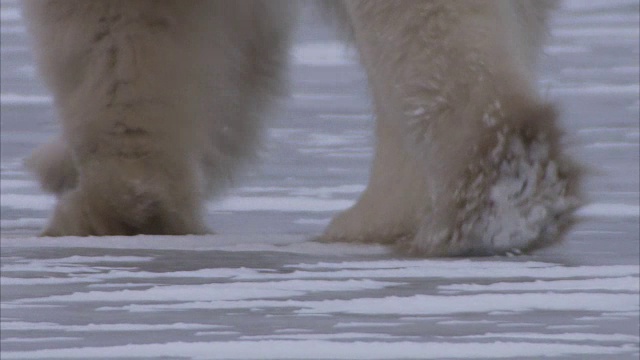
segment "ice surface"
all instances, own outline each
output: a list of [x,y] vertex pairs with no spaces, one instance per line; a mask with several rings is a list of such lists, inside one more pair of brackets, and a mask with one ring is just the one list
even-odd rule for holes
[[637,359],[639,355],[639,228],[640,216],[639,123],[639,7],[637,0],[566,0],[552,23],[553,38],[543,59],[540,88],[549,99],[558,102],[567,132],[566,143],[571,153],[583,162],[589,177],[584,189],[589,203],[578,211],[579,222],[564,244],[525,256],[466,259],[402,259],[385,247],[311,242],[336,212],[351,205],[366,185],[372,153],[373,118],[363,76],[352,50],[344,46],[309,13],[292,49],[291,97],[271,123],[259,163],[224,197],[208,204],[208,222],[217,235],[169,237],[37,238],[56,199],[41,192],[22,166],[23,157],[57,131],[51,98],[36,77],[16,1],[0,0],[1,74],[0,104],[2,108],[0,181],[1,209],[0,339],[2,359],[184,358],[199,359],[539,359]]
[[621,346],[577,344],[559,344],[552,340],[548,343],[519,341],[469,342],[462,343],[452,342],[422,342],[400,341],[395,342],[383,341],[355,341],[351,342],[318,340],[261,340],[263,341],[219,342],[172,342],[160,344],[135,344],[105,348],[97,347],[68,348],[6,353],[5,359],[48,359],[52,358],[79,359],[104,358],[106,353],[108,358],[153,358],[232,359],[244,360],[257,359],[301,359],[310,358],[309,354],[318,359],[359,359],[366,360],[389,359],[399,359],[399,354],[405,359],[475,359],[482,358],[486,359],[558,357],[570,355],[603,357],[628,353],[634,347],[627,345]]

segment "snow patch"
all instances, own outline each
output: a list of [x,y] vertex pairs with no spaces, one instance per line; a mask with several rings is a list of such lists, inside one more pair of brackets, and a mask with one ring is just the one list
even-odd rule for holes
[[[0,105],[4,106],[19,105],[49,105],[53,104],[53,98],[49,96],[35,95],[24,95],[12,93],[0,93]],[[4,26],[2,31],[4,34]]]
[[344,42],[336,42],[323,42],[305,43],[294,46],[291,51],[294,65],[317,66],[342,66],[356,63],[355,52],[346,46]]
[[236,196],[224,198],[220,201],[206,204],[209,212],[226,211],[267,211],[290,212],[335,212],[347,209],[354,204],[354,200],[334,199],[321,199],[302,196],[294,197],[282,196],[284,197],[268,196]]
[[149,289],[135,290],[128,289],[112,291],[100,291],[78,292],[67,295],[55,295],[39,298],[30,298],[19,301],[25,303],[50,302],[89,302],[93,301],[104,302],[154,302],[207,301],[213,302],[232,301],[239,301],[249,299],[287,298],[302,296],[311,293],[330,291],[348,291],[380,289],[401,284],[395,283],[364,279],[366,280],[292,280],[261,282],[245,282],[223,283],[188,285],[171,285],[155,286]]
[[[300,314],[317,313],[323,314],[332,313],[362,314],[373,315],[431,315],[496,312],[501,313],[523,313],[537,310],[552,311],[569,311],[596,312],[611,311],[615,312],[626,311],[638,311],[639,305],[639,294],[564,293],[546,292],[548,293],[501,294],[485,294],[452,296],[418,295],[403,297],[392,296],[381,298],[363,298],[347,300],[329,300],[299,304],[303,308],[296,312]],[[275,304],[264,304],[273,306]]]
[[580,217],[605,217],[609,218],[614,217],[640,217],[640,206],[634,205],[603,203],[592,203],[582,207],[575,213]]
[[631,292],[635,293],[640,292],[640,282],[638,277],[625,276],[627,277],[611,278],[603,279],[593,278],[577,280],[562,280],[546,281],[538,280],[531,282],[503,282],[484,285],[485,284],[463,284],[441,285],[437,289],[447,291],[484,292],[502,292],[525,291],[572,291],[581,290]]
[[54,196],[46,195],[17,194],[14,193],[2,193],[2,208],[22,209],[29,210],[37,210],[41,211],[50,210],[54,207],[56,200]]

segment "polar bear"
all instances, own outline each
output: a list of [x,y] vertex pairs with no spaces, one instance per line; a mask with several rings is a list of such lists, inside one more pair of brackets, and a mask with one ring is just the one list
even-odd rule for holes
[[[254,152],[262,116],[268,109],[272,98],[280,93],[296,9],[296,0],[25,0],[23,8],[42,77],[53,94],[63,130],[61,135],[35,152],[27,162],[45,189],[58,195],[57,205],[43,236],[79,235],[200,234],[208,232],[202,218],[203,200],[220,191],[239,164]],[[572,222],[572,214],[579,204],[579,168],[563,154],[555,109],[537,94],[535,80],[536,59],[545,35],[545,25],[553,0],[326,0],[319,4],[336,18],[356,48],[367,73],[376,115],[376,150],[368,186],[354,206],[335,217],[320,240],[391,244],[408,254],[427,256],[483,255],[534,249],[560,240]]]

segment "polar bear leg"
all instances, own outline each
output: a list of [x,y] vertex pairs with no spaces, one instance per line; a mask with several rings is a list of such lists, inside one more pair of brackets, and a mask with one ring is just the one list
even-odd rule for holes
[[[419,194],[425,194],[426,178],[420,169],[421,165],[405,148],[405,142],[401,132],[401,128],[392,122],[379,119],[376,124],[376,143],[375,154],[368,186],[354,206],[338,215],[333,219],[319,240],[326,241],[337,241],[360,242],[393,243],[403,238],[413,237],[422,209]],[[386,116],[384,108],[376,109],[376,117]],[[376,101],[377,105],[384,101]]]
[[[33,0],[24,2],[24,15],[34,42],[39,68],[48,87],[53,92],[62,123],[64,144],[56,143],[44,148],[57,150],[55,154],[35,153],[32,162],[45,187],[61,194],[54,213],[44,235],[111,235],[204,233],[206,229],[202,221],[203,198],[221,189],[240,161],[253,153],[261,117],[270,98],[280,85],[279,77],[286,59],[290,6],[279,1],[198,1],[194,0],[156,1],[147,0],[129,1]],[[57,164],[64,164],[67,170],[51,171]],[[69,179],[76,169],[78,179]]]
[[[368,74],[376,106],[378,129],[377,155],[368,189],[354,207],[336,218],[324,235],[330,239],[393,242],[406,251],[429,256],[498,253],[514,249],[529,249],[557,241],[571,222],[571,214],[577,203],[578,172],[573,164],[562,155],[554,111],[540,100],[535,92],[533,72],[536,49],[543,37],[543,19],[550,2],[522,1],[448,1],[413,2],[391,1],[349,1],[344,3],[355,41]],[[386,227],[401,224],[402,231],[384,231]]]

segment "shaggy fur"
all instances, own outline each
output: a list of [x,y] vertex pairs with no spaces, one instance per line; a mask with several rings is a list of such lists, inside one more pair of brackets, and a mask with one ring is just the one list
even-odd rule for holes
[[[219,191],[242,159],[252,155],[260,128],[259,120],[271,98],[280,88],[296,1],[249,0],[28,0],[24,7],[42,75],[55,97],[64,131],[60,138],[34,153],[29,163],[45,188],[60,197],[44,235],[181,234],[207,232],[201,217],[203,199]],[[571,223],[571,215],[578,204],[578,170],[562,153],[555,112],[535,91],[535,63],[545,32],[545,20],[553,2],[542,0],[397,0],[328,0],[320,4],[337,20],[357,48],[368,75],[376,113],[376,152],[369,185],[356,204],[333,220],[321,238],[326,241],[374,242],[392,244],[406,252],[428,256],[491,254],[518,249],[527,250],[558,241]]]

